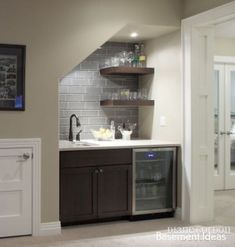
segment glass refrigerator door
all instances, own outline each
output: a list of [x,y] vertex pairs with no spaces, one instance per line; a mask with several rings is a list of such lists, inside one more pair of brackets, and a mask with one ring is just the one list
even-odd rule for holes
[[173,190],[173,184],[175,180],[174,176],[173,176],[175,164],[175,149],[169,148],[147,151],[135,150],[134,153],[135,168],[134,175],[134,210],[135,214],[146,212],[160,212],[165,210],[174,208],[174,195],[175,187]]

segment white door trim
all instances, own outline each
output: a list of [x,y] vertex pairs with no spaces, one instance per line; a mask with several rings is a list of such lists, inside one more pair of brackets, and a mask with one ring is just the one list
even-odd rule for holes
[[[184,126],[183,149],[182,199],[182,219],[191,223],[198,223],[204,221],[209,221],[213,219],[213,166],[214,152],[213,124],[212,90],[213,60],[212,49],[214,41],[213,34],[213,30],[216,24],[222,23],[230,20],[235,19],[235,1],[183,20],[182,23],[182,56],[183,66],[182,71],[184,96],[183,103],[184,110],[183,119]],[[200,139],[202,133],[201,129],[203,129],[205,138],[204,143]],[[201,183],[202,179],[204,181],[203,188]]]
[[32,138],[28,139],[0,139],[0,149],[3,148],[31,148],[32,150],[33,155],[32,164],[32,182],[33,186],[32,191],[33,192],[32,197],[32,235],[34,236],[38,236],[40,235],[41,215],[41,139],[39,138]]
[[226,64],[235,64],[235,57],[231,56],[214,56],[214,62],[217,64],[225,63]]

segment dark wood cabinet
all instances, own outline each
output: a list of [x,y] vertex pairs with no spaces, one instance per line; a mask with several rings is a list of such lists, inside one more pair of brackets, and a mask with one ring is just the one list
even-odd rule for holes
[[61,222],[67,222],[67,223],[76,221],[89,220],[97,218],[97,176],[93,168],[79,168],[65,169],[61,170],[60,177],[60,218]]
[[87,221],[131,215],[132,181],[132,149],[124,149],[122,150],[104,150],[82,151],[65,151],[60,153],[60,219],[62,224],[67,224]]
[[98,176],[98,213],[99,217],[109,217],[129,215],[131,212],[131,197],[132,199],[131,192],[132,179],[131,172],[132,174],[132,169],[131,165],[114,165],[110,166],[101,168],[101,171]]

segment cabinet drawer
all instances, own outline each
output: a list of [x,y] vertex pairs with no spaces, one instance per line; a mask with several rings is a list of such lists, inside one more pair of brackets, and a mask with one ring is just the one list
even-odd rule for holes
[[131,164],[132,162],[132,149],[114,149],[110,150],[95,150],[63,151],[60,152],[60,168],[77,167],[94,166],[98,166],[103,165],[101,166],[116,164]]

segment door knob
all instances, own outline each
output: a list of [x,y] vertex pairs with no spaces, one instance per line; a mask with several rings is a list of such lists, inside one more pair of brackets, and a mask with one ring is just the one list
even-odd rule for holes
[[226,134],[226,132],[224,131],[220,131],[219,134],[222,135]]
[[24,153],[22,156],[22,157],[24,160],[28,160],[29,159],[31,155],[28,153]]

